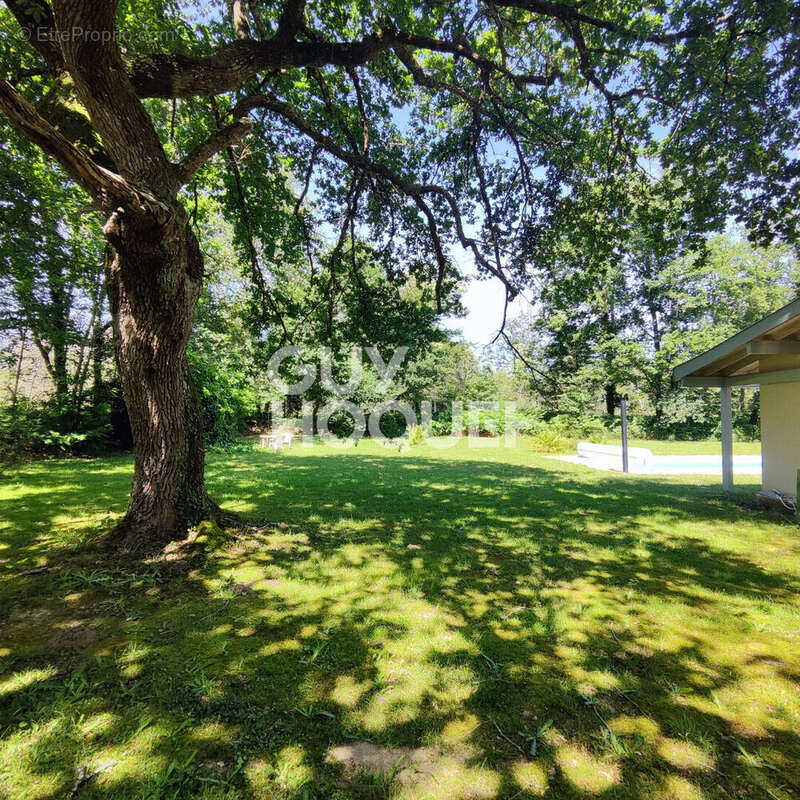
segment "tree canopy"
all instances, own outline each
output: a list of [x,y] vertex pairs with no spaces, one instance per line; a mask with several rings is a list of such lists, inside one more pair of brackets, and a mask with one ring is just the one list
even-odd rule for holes
[[164,537],[189,519],[216,512],[203,490],[199,408],[186,355],[205,268],[200,208],[205,198],[217,196],[252,286],[251,317],[280,342],[369,336],[393,343],[417,314],[422,343],[431,320],[457,306],[455,253],[465,253],[481,276],[501,280],[509,300],[570,257],[564,248],[585,254],[568,280],[596,286],[635,236],[684,236],[691,245],[732,217],[760,242],[797,240],[798,160],[798,10],[792,2],[614,2],[358,3],[237,0],[211,7],[201,3],[8,0],[2,23],[0,107],[18,134],[57,161],[101,215],[110,256],[106,269],[116,360],[136,442],[136,473],[126,528]]

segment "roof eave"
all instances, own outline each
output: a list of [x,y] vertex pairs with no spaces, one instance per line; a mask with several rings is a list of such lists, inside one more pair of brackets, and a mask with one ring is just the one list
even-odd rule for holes
[[[673,382],[688,385],[685,380],[696,372],[706,368],[716,361],[725,357],[740,347],[746,347],[748,343],[766,334],[796,317],[800,316],[800,297],[777,311],[719,344],[713,348],[678,366],[673,371]],[[720,380],[724,378],[739,377],[750,379],[759,376],[755,375],[747,376],[694,376],[716,378]],[[712,385],[734,385],[722,383]],[[754,385],[760,381],[750,381]],[[740,383],[735,385],[748,385]]]

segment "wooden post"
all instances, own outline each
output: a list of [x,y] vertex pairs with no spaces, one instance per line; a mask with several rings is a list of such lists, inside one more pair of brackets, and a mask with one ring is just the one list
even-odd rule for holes
[[622,457],[623,473],[629,473],[628,445],[628,434],[627,411],[627,400],[623,397],[620,402],[621,418],[622,448]]
[[724,386],[720,388],[721,411],[722,468],[722,476],[723,490],[732,491],[734,487],[733,466],[733,440],[731,398],[731,386]]

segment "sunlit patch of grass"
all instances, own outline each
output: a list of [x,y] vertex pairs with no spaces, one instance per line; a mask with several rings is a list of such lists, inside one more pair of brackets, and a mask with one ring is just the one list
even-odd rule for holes
[[313,776],[313,772],[307,762],[307,756],[304,748],[298,745],[290,745],[281,749],[276,758],[274,769],[276,781],[283,789],[298,790],[310,782]]
[[655,742],[659,735],[659,728],[656,722],[649,718],[644,716],[638,716],[634,717],[626,715],[620,715],[608,722],[610,729],[619,736],[632,736],[636,735],[641,736],[644,742],[651,744]]
[[686,778],[676,775],[669,775],[664,778],[661,789],[653,795],[659,800],[704,800],[708,796],[703,791],[692,782]]
[[614,761],[608,758],[598,758],[584,748],[578,745],[566,745],[558,749],[556,756],[557,763],[569,784],[582,791],[594,794],[600,794],[610,789],[621,781],[621,771],[619,765]]
[[401,793],[409,800],[425,800],[434,797],[438,800],[461,800],[465,798],[497,798],[500,787],[500,778],[497,772],[485,766],[469,764],[462,758],[445,755],[430,764],[426,770],[419,773],[418,780],[412,781],[410,786]]
[[658,743],[657,752],[660,757],[675,767],[681,770],[695,770],[708,771],[713,769],[713,758],[701,748],[686,741],[679,741],[664,737]]
[[46,681],[53,678],[57,673],[57,669],[52,666],[45,668],[34,668],[13,673],[0,682],[0,696],[18,692],[30,687],[39,682]]
[[364,694],[373,688],[373,683],[370,681],[358,681],[351,675],[346,674],[337,676],[334,686],[330,693],[330,698],[337,704],[346,708],[353,708],[359,701]]
[[[535,456],[522,438],[515,449],[472,450],[463,442],[448,450],[424,444],[404,453],[364,441],[355,449],[297,447],[276,457],[264,451],[209,456],[209,488],[223,505],[271,522],[219,536],[188,554],[186,568],[173,574],[155,562],[116,564],[92,546],[124,504],[131,473],[129,457],[23,465],[0,492],[0,669],[0,784],[13,798],[66,796],[81,765],[99,774],[81,789],[81,799],[185,797],[354,800],[605,796],[623,799],[797,796],[800,731],[800,542],[795,525],[756,511],[746,491],[727,498],[702,479],[608,475]],[[397,769],[349,768],[325,759],[331,747],[360,743],[410,759]]]
[[519,787],[519,791],[524,795],[537,797],[543,795],[547,792],[549,783],[547,772],[543,766],[539,763],[529,762],[517,762],[512,767],[512,774]]

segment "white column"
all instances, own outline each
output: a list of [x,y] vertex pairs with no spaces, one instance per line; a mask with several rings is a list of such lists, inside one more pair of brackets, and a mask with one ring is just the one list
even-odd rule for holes
[[724,386],[720,388],[721,410],[722,467],[722,475],[723,489],[730,491],[734,489],[733,464],[733,437],[731,403],[731,386]]

